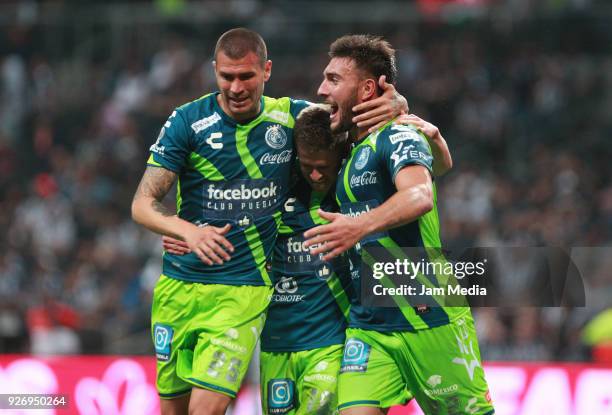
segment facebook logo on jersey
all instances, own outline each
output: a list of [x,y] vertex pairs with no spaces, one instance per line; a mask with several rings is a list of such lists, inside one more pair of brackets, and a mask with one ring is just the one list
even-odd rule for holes
[[168,361],[170,357],[171,351],[171,343],[173,335],[173,330],[170,326],[162,324],[156,323],[154,326],[154,344],[155,348],[156,356],[159,361]]
[[295,385],[293,380],[289,379],[273,379],[268,382],[268,414],[284,414],[294,409]]
[[[285,196],[282,184],[275,180],[263,179],[241,179],[226,181],[209,181],[203,187],[204,211],[205,217],[213,219],[244,219],[243,213],[263,215],[280,208]],[[249,227],[252,221],[242,222],[241,227]]]
[[353,338],[350,338],[346,340],[341,367],[340,373],[349,372],[363,372],[367,370],[371,346],[361,340]]

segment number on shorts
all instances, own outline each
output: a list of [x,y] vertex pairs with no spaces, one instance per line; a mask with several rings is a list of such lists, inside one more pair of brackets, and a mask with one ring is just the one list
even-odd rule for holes
[[238,378],[239,374],[239,370],[242,364],[242,360],[235,358],[231,358],[226,377],[227,381],[234,383]]
[[209,376],[213,377],[217,377],[219,374],[219,370],[223,367],[226,360],[226,354],[221,351],[216,350],[213,354],[212,360],[210,364],[207,372]]

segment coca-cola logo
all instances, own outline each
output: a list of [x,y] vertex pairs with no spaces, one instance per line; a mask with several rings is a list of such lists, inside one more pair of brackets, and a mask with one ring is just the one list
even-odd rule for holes
[[350,179],[350,187],[358,187],[366,185],[377,184],[377,172],[366,171],[359,175],[352,175]]
[[285,150],[279,153],[265,153],[260,159],[260,165],[273,164],[281,164],[290,162],[292,154],[292,150]]

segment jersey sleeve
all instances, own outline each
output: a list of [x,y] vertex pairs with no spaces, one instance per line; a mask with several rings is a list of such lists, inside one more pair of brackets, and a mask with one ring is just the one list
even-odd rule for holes
[[380,146],[380,150],[377,149],[377,154],[379,151],[394,183],[397,174],[403,167],[413,165],[422,165],[433,175],[433,157],[427,139],[414,127],[410,125],[404,125],[394,124],[382,133],[377,141],[377,147]]
[[170,116],[163,126],[156,141],[150,148],[150,156],[147,164],[158,167],[162,167],[179,174],[183,168],[190,153],[190,131],[185,120],[184,115],[178,108]]
[[290,111],[293,118],[296,119],[300,112],[304,109],[314,104],[310,102],[305,100],[303,100],[291,99]]

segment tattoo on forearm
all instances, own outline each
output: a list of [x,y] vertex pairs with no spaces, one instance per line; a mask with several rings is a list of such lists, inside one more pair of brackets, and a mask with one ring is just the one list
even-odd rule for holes
[[165,216],[171,216],[175,214],[164,206],[161,202],[172,187],[177,177],[175,173],[160,167],[147,166],[145,172],[139,185],[134,198],[145,197],[150,197],[154,199],[151,203],[151,205],[155,211]]

